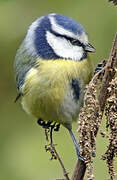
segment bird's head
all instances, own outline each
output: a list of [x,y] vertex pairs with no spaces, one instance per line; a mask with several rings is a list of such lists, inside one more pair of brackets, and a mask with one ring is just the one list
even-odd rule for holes
[[24,41],[25,43],[25,47],[27,50],[29,55],[36,57],[38,57],[44,59],[70,59],[75,61],[79,61],[85,59],[87,56],[87,52],[94,52],[95,50],[93,46],[88,42],[88,37],[83,26],[71,18],[59,14],[55,14],[54,13],[43,16],[32,23],[28,30],[26,37]]

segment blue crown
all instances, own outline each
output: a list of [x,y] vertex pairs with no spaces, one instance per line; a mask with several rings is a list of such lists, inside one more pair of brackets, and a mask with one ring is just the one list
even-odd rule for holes
[[73,19],[66,16],[65,16],[59,14],[55,14],[54,17],[57,23],[58,24],[67,30],[68,30],[77,35],[79,34],[80,36],[84,30],[85,33],[85,30],[83,26],[79,23],[74,20]]

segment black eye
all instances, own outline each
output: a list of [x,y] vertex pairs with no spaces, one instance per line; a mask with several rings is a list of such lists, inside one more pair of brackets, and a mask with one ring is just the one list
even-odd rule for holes
[[82,46],[82,44],[79,40],[73,39],[69,41],[71,42],[70,43],[73,45],[78,46]]

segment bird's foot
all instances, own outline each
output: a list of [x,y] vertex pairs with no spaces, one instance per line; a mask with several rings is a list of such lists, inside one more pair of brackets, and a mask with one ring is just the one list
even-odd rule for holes
[[102,61],[104,62],[99,62],[97,66],[94,71],[94,75],[100,71],[102,72],[100,72],[99,77],[104,75],[105,71],[101,71],[103,68],[106,64],[106,60]]
[[51,121],[45,122],[47,121],[45,121],[40,118],[39,118],[37,122],[39,125],[45,129],[47,129],[51,128],[55,131],[59,131],[60,125],[60,124],[54,122],[54,123]]
[[50,121],[46,122],[44,121],[40,118],[41,119],[38,119],[37,123],[45,129],[49,129],[49,127],[50,127],[52,122]]
[[103,66],[103,62],[99,62],[97,66],[94,71],[94,74],[98,73],[101,69],[102,71]]
[[76,148],[76,151],[78,159],[80,159],[82,161],[86,161],[86,157],[85,159],[81,154],[81,150],[78,146],[78,148]]

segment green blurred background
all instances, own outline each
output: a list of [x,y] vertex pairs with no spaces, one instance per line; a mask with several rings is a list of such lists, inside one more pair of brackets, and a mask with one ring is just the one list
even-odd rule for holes
[[[52,12],[60,13],[69,16],[84,25],[89,35],[89,39],[96,48],[96,53],[92,56],[94,63],[94,65],[101,60],[108,57],[112,43],[117,27],[117,8],[112,3],[108,3],[107,0],[58,0],[0,0],[0,121],[0,167],[0,180],[51,180],[63,177],[62,172],[57,162],[49,160],[50,156],[44,149],[45,141],[44,132],[37,124],[35,118],[30,117],[23,112],[19,104],[19,103],[14,104],[14,100],[17,94],[13,71],[13,63],[16,52],[26,33],[28,26],[39,16]],[[76,154],[70,138],[67,131],[63,128],[61,128],[59,133],[55,133],[54,140],[58,144],[57,149],[62,157],[66,167],[71,177],[76,161]],[[96,180],[105,180],[108,176],[105,162],[100,161],[100,154],[104,152],[107,144],[106,140],[99,137],[97,144],[97,158],[94,159]],[[75,133],[78,125],[74,124],[74,131]]]

